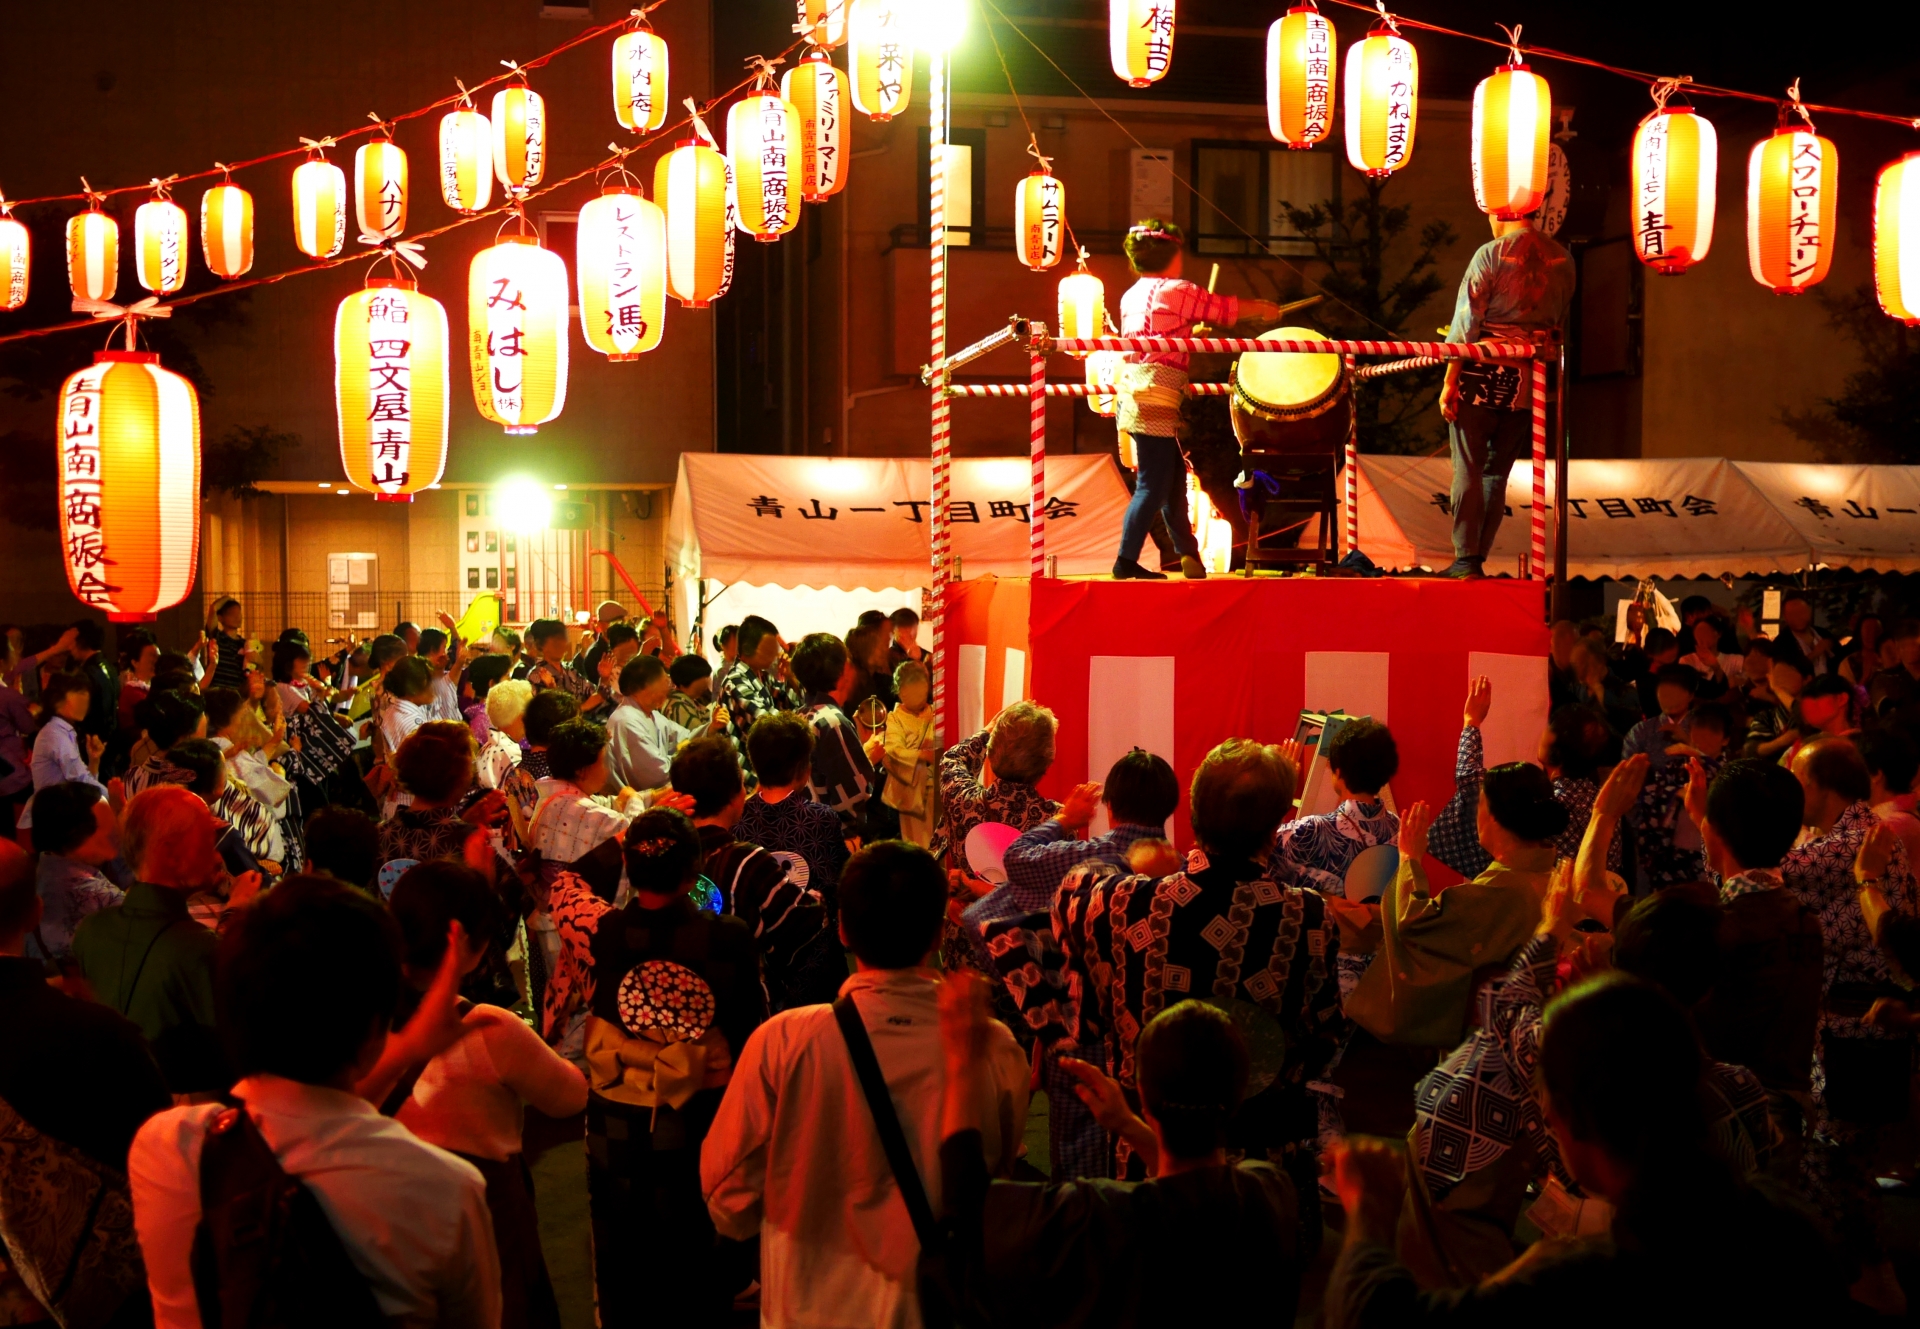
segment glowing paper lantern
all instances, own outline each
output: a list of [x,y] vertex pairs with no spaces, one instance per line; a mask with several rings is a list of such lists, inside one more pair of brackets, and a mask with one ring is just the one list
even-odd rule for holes
[[404,234],[408,212],[409,167],[406,152],[389,140],[377,139],[362,145],[356,150],[353,185],[355,212],[360,234],[383,238],[393,238]]
[[254,259],[254,202],[249,192],[228,182],[209,188],[201,199],[200,218],[204,259],[210,271],[225,279],[237,278],[250,270]]
[[798,154],[799,118],[795,107],[770,89],[748,92],[730,107],[727,122],[727,157],[733,169],[738,228],[762,242],[772,242],[793,229],[799,219],[799,183],[791,167]]
[[612,57],[612,82],[616,117],[624,128],[637,133],[656,131],[664,124],[668,109],[668,48],[663,39],[645,28],[620,35],[614,43]]
[[441,480],[447,449],[449,409],[448,320],[444,307],[405,278],[373,278],[366,288],[347,297],[338,308],[334,335],[336,358],[335,390],[342,465],[348,482],[384,501],[411,501],[411,495]]
[[1270,25],[1267,46],[1267,109],[1270,134],[1290,148],[1308,149],[1324,140],[1330,131],[1335,105],[1336,37],[1334,27],[1309,0]]
[[1346,149],[1350,166],[1374,178],[1386,177],[1405,166],[1410,160],[1415,138],[1418,95],[1418,58],[1414,48],[1390,23],[1380,23],[1349,49],[1346,64]]
[[1175,31],[1175,0],[1109,0],[1109,41],[1111,66],[1115,75],[1136,88],[1144,88],[1164,77],[1170,67]]
[[583,338],[591,348],[615,362],[633,361],[659,345],[664,327],[666,291],[666,213],[644,197],[637,187],[614,185],[580,209],[577,231],[576,271]]
[[312,258],[329,258],[339,253],[344,243],[346,228],[347,191],[344,172],[326,159],[316,157],[301,164],[293,174],[293,206],[296,246]]
[[1835,213],[1838,196],[1838,156],[1832,142],[1812,132],[1810,124],[1805,130],[1782,130],[1754,145],[1749,159],[1747,230],[1750,269],[1755,280],[1779,294],[1797,294],[1825,279],[1837,238]]
[[795,30],[816,47],[827,48],[838,47],[847,37],[846,0],[797,0],[798,22]]
[[1036,272],[1056,265],[1062,256],[1066,228],[1064,184],[1044,169],[1038,169],[1024,179],[1017,188],[1014,213],[1017,250],[1022,262]]
[[92,365],[66,378],[60,399],[59,520],[69,587],[84,604],[105,610],[111,622],[152,621],[159,611],[182,602],[193,586],[197,562],[200,480],[199,414],[196,393],[188,380],[161,367],[156,353],[101,350]]
[[186,281],[189,247],[188,218],[184,210],[163,194],[141,205],[135,213],[135,253],[136,279],[143,288],[156,294],[170,294],[181,289]]
[[1058,318],[1056,336],[1063,340],[1094,338],[1105,335],[1104,282],[1086,269],[1084,253],[1075,272],[1061,279],[1058,289]]
[[854,106],[877,123],[887,121],[907,108],[911,94],[913,59],[912,30],[905,0],[850,0],[848,7],[848,61]]
[[703,308],[725,291],[730,272],[731,238],[727,158],[697,139],[681,140],[656,166],[654,198],[666,213],[667,289],[687,308]]
[[467,103],[442,117],[439,129],[439,156],[441,191],[446,205],[457,211],[470,214],[482,211],[489,206],[493,181],[492,132],[487,118]]
[[1095,390],[1088,398],[1089,406],[1100,417],[1114,417],[1117,413],[1117,396],[1113,393],[1124,354],[1116,351],[1096,351],[1087,354],[1085,380],[1088,387]]
[[29,292],[30,258],[30,234],[25,226],[12,217],[6,205],[0,203],[0,309],[11,310],[23,307]]
[[491,106],[491,124],[493,132],[492,161],[493,169],[510,198],[538,187],[543,177],[545,163],[546,125],[543,97],[524,85],[516,82],[494,93]]
[[1536,212],[1545,198],[1548,180],[1548,151],[1551,123],[1551,95],[1546,81],[1516,59],[1479,83],[1474,94],[1472,118],[1472,175],[1477,206],[1495,219],[1515,219]]
[[477,406],[484,417],[503,426],[509,435],[534,434],[538,426],[558,417],[564,405],[567,384],[569,291],[564,261],[529,237],[508,235],[474,257],[469,278],[469,332],[473,386]]
[[1887,314],[1912,325],[1920,322],[1920,152],[1910,153],[1882,169],[1876,185],[1874,224],[1874,270],[1876,294],[1881,307]]
[[782,77],[781,96],[794,107],[799,119],[800,191],[804,202],[821,203],[846,185],[846,78],[822,49],[814,49]]
[[1645,263],[1661,274],[1676,275],[1708,256],[1714,227],[1717,181],[1717,135],[1711,123],[1688,107],[1662,108],[1641,121],[1634,138],[1631,152],[1633,229],[1636,254]]
[[67,227],[67,261],[70,287],[75,298],[111,301],[117,288],[118,241],[119,233],[117,222],[95,206],[70,218]]

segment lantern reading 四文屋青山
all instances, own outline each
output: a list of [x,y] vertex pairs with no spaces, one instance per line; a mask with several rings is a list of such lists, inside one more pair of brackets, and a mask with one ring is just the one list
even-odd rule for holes
[[340,304],[335,321],[335,389],[342,468],[350,483],[384,501],[410,501],[413,494],[439,482],[445,467],[450,407],[449,330],[447,314],[441,303],[419,292],[410,278],[375,278]]
[[515,198],[537,187],[543,178],[546,155],[547,128],[543,97],[521,82],[514,82],[494,93],[491,105],[490,125],[493,133],[492,166],[508,197]]
[[564,261],[528,236],[507,235],[474,257],[469,276],[469,322],[470,362],[475,399],[480,413],[512,435],[532,434],[563,411],[567,386],[569,293]]
[[1411,160],[1417,120],[1419,71],[1417,53],[1389,18],[1375,24],[1366,37],[1348,49],[1345,71],[1346,102],[1345,131],[1347,157],[1351,166],[1372,178],[1384,178],[1404,167]]
[[846,76],[832,64],[825,50],[815,48],[782,77],[781,93],[798,114],[800,154],[800,193],[804,202],[821,203],[846,185]]
[[1175,0],[1109,0],[1109,50],[1111,67],[1115,75],[1135,88],[1144,88],[1164,77],[1170,67],[1175,35]]
[[1510,61],[1476,86],[1472,106],[1471,163],[1476,205],[1494,219],[1514,220],[1539,210],[1547,191],[1552,99],[1546,80],[1528,69],[1516,44]]
[[250,270],[254,260],[254,200],[247,190],[224,181],[207,190],[201,199],[200,214],[203,256],[210,271],[224,279],[238,278]]
[[1913,152],[1884,167],[1876,183],[1873,237],[1875,291],[1883,312],[1910,325],[1920,324],[1920,152]]
[[406,153],[389,139],[380,138],[361,145],[355,153],[353,190],[356,218],[361,235],[384,239],[398,237],[404,233],[408,214],[409,165]]
[[1105,335],[1104,283],[1086,267],[1087,252],[1083,247],[1078,254],[1076,271],[1060,280],[1058,288],[1056,337],[1061,340],[1075,340],[1095,338]]
[[1662,98],[1660,106],[1638,125],[1631,148],[1631,220],[1636,254],[1641,261],[1664,275],[1679,275],[1708,256],[1713,235],[1717,187],[1717,136],[1713,124],[1687,106],[1668,106]]
[[666,292],[666,213],[633,185],[614,185],[580,209],[576,235],[576,272],[582,334],[589,347],[614,362],[631,362],[658,346],[663,335]]
[[1063,252],[1066,229],[1064,184],[1052,175],[1043,158],[1042,166],[1031,173],[1017,187],[1014,212],[1016,248],[1022,262],[1035,272],[1058,264]]
[[317,259],[329,258],[339,253],[344,243],[346,231],[347,191],[344,173],[339,167],[318,154],[321,149],[314,147],[314,155],[294,170],[292,181],[293,215],[296,245],[304,254]]
[[799,117],[795,108],[767,86],[743,95],[729,110],[727,122],[727,156],[732,167],[738,228],[762,242],[772,242],[793,229],[800,213],[800,184],[792,167],[798,164]]
[[854,107],[876,122],[885,122],[906,109],[910,101],[914,55],[911,22],[907,7],[909,0],[848,0],[848,71]]
[[25,305],[29,292],[31,243],[28,229],[11,215],[11,204],[0,198],[0,309],[9,310],[17,309]]
[[[1779,294],[1798,294],[1825,279],[1837,238],[1835,217],[1838,195],[1838,156],[1833,143],[1815,133],[1810,117],[1799,101],[1797,80],[1782,108],[1778,132],[1755,144],[1750,155],[1747,206],[1747,234],[1750,269],[1755,281]],[[1786,127],[1790,117],[1797,114],[1803,124],[1798,128]]]
[[455,109],[442,117],[439,128],[439,166],[442,197],[448,207],[465,214],[479,213],[489,206],[494,173],[492,158],[492,129],[486,116],[477,111],[465,97],[463,87],[463,100]]
[[184,600],[194,585],[200,524],[200,446],[197,395],[188,380],[161,367],[157,354],[125,350],[96,352],[93,364],[67,377],[61,390],[59,410],[58,513],[66,573],[74,596],[116,622],[144,622]]
[[832,48],[841,45],[847,38],[847,0],[796,0],[798,20],[794,30],[815,47]]
[[1305,149],[1322,142],[1330,133],[1335,103],[1336,69],[1336,35],[1332,24],[1320,13],[1312,0],[1305,0],[1271,25],[1268,32],[1266,91],[1270,135],[1290,148]]
[[110,301],[116,292],[119,230],[117,222],[98,208],[96,196],[93,206],[69,219],[66,230],[67,267],[71,291],[76,299]]
[[704,308],[726,290],[731,242],[727,159],[720,152],[698,139],[681,140],[656,165],[654,199],[666,212],[667,289],[687,308]]
[[612,53],[612,83],[616,118],[622,127],[636,133],[648,133],[659,129],[665,123],[669,102],[669,58],[666,42],[648,28],[643,26],[623,34],[615,40]]

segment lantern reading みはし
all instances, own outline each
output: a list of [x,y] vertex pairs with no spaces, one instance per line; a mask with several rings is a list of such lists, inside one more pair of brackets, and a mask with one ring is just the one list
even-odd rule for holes
[[1882,311],[1911,325],[1920,323],[1920,151],[1906,155],[1882,169],[1876,184],[1873,238],[1875,290]]
[[1109,50],[1111,66],[1115,75],[1136,88],[1144,88],[1164,77],[1170,67],[1175,35],[1175,0],[1109,0]]
[[530,434],[562,413],[567,387],[569,292],[564,261],[526,236],[502,236],[497,243],[474,256],[469,276],[469,321],[470,361],[476,405],[484,417],[503,426],[508,435]]
[[771,89],[746,93],[728,110],[727,155],[733,170],[738,227],[759,241],[773,241],[795,228],[799,213],[799,183],[792,169],[798,158],[799,119],[796,109]]
[[172,294],[185,285],[189,250],[188,221],[186,212],[161,192],[137,209],[135,216],[135,257],[136,279],[143,288],[156,294]]
[[1642,121],[1636,131],[1631,150],[1632,192],[1632,224],[1637,257],[1660,274],[1676,275],[1708,256],[1714,227],[1717,184],[1717,135],[1711,123],[1688,107],[1662,107]]
[[1323,141],[1330,133],[1335,103],[1336,65],[1336,35],[1332,25],[1309,0],[1274,22],[1268,32],[1266,86],[1268,123],[1271,136],[1293,149],[1309,148]]
[[538,187],[544,175],[547,130],[543,97],[523,84],[514,83],[496,92],[492,98],[490,122],[494,137],[492,148],[492,166],[508,196],[514,197]]
[[66,232],[67,264],[71,291],[75,298],[110,301],[116,292],[119,229],[116,221],[95,206],[69,219]]
[[409,168],[406,152],[388,139],[376,139],[360,146],[355,153],[353,189],[356,218],[360,234],[380,238],[393,238],[402,235],[407,224]]
[[323,259],[337,255],[343,246],[346,230],[346,182],[342,169],[323,158],[315,157],[303,163],[294,171],[292,185],[295,238],[297,247],[309,257]]
[[492,158],[492,130],[487,118],[467,103],[442,117],[439,128],[439,164],[442,197],[449,208],[468,214],[484,211],[490,203],[494,172]]
[[1552,98],[1546,81],[1516,58],[1476,85],[1472,113],[1472,176],[1477,207],[1496,219],[1513,220],[1538,211],[1547,191]]
[[659,345],[664,327],[666,288],[666,213],[634,186],[611,186],[580,210],[577,231],[576,269],[582,334],[589,347],[615,362],[633,361]]
[[335,390],[342,466],[349,483],[386,501],[410,501],[411,495],[441,480],[447,449],[450,394],[448,317],[441,303],[419,292],[411,278],[373,278],[366,288],[347,297],[338,308],[334,335],[336,359]]
[[1056,265],[1063,253],[1066,221],[1063,183],[1044,168],[1033,172],[1021,182],[1016,191],[1015,208],[1015,235],[1018,254],[1024,264],[1036,272]]
[[636,133],[654,132],[664,124],[668,109],[668,48],[663,39],[648,29],[642,28],[622,35],[614,42],[612,56],[612,83],[616,117],[622,127]]
[[0,309],[11,310],[23,307],[29,292],[31,242],[27,228],[11,216],[5,205],[0,205]]
[[151,621],[158,612],[181,602],[194,585],[200,522],[200,448],[198,403],[189,381],[163,368],[156,353],[101,350],[91,365],[66,378],[60,393],[58,477],[60,533],[69,585],[77,598],[117,622]]
[[200,214],[203,254],[208,269],[223,279],[237,278],[250,270],[254,259],[254,202],[248,190],[223,182],[207,190],[201,201]]
[[1083,252],[1076,271],[1060,280],[1058,290],[1056,336],[1063,341],[1096,338],[1105,334],[1104,283],[1087,269]]
[[794,108],[798,117],[800,153],[800,192],[804,202],[819,203],[841,190],[846,184],[846,78],[822,49],[814,49],[782,77],[781,94]]
[[854,107],[878,123],[886,121],[907,109],[911,94],[913,62],[912,30],[905,0],[848,0],[848,66]]
[[840,46],[847,38],[847,0],[796,0],[798,19],[795,30],[816,47],[830,48]]
[[1347,158],[1351,166],[1371,177],[1383,178],[1407,165],[1414,147],[1418,102],[1418,58],[1415,49],[1389,22],[1376,24],[1366,37],[1348,49],[1345,71],[1346,99],[1345,132]]
[[1811,131],[1810,123],[1804,130],[1783,129],[1756,144],[1749,157],[1747,231],[1750,270],[1756,281],[1779,294],[1797,294],[1825,279],[1837,237],[1835,215],[1838,196],[1838,156],[1833,143]]
[[695,139],[682,140],[656,165],[654,199],[666,213],[667,288],[686,308],[703,308],[725,291],[730,268],[731,236],[727,160],[715,149]]

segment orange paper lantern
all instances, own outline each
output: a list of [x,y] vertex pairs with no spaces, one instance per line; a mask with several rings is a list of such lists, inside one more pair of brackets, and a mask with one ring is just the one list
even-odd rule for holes
[[666,212],[667,289],[687,308],[703,308],[724,292],[730,278],[732,234],[728,161],[714,148],[694,138],[678,142],[656,166],[654,199]]
[[1548,182],[1548,149],[1551,125],[1551,95],[1546,81],[1516,59],[1482,81],[1475,89],[1472,116],[1472,176],[1477,207],[1496,219],[1514,220],[1537,211],[1546,197]]
[[338,308],[335,329],[337,419],[343,470],[350,483],[384,501],[405,501],[442,479],[447,449],[450,392],[448,316],[440,302],[420,293],[411,278],[370,278],[366,288],[347,297]]
[[360,235],[394,239],[404,233],[408,214],[409,165],[406,152],[388,139],[375,139],[356,149],[353,187],[356,218]]
[[775,241],[798,225],[801,185],[793,168],[799,164],[799,118],[796,108],[771,89],[765,88],[745,94],[728,109],[727,156],[733,172],[733,186],[738,228],[762,242]]
[[23,307],[28,297],[29,287],[31,241],[27,228],[11,216],[9,205],[0,201],[0,309],[11,310]]
[[75,298],[110,301],[116,292],[119,230],[115,220],[96,207],[91,208],[70,218],[67,227],[67,263],[70,287]]
[[569,293],[564,261],[529,237],[508,235],[475,256],[470,269],[469,292],[470,365],[476,404],[484,417],[503,426],[508,435],[530,434],[562,413],[567,388]]
[[1826,278],[1837,236],[1835,217],[1838,198],[1838,154],[1832,142],[1814,133],[1809,122],[1804,129],[1782,129],[1754,146],[1749,159],[1747,229],[1750,269],[1755,280],[1778,294],[1798,294]]
[[641,28],[621,35],[614,43],[612,55],[612,82],[616,118],[623,127],[636,133],[654,132],[664,124],[669,106],[668,49],[663,39],[649,29]]
[[297,248],[310,257],[324,259],[338,254],[343,246],[346,232],[347,190],[344,174],[339,167],[317,155],[295,169],[292,183],[294,228]]
[[1883,169],[1876,183],[1874,226],[1874,268],[1876,296],[1884,312],[1911,325],[1920,323],[1920,152],[1909,153]]
[[781,95],[794,106],[799,118],[800,188],[804,202],[820,203],[846,186],[846,78],[822,49],[815,48],[782,77]]
[[237,278],[250,270],[254,259],[254,202],[249,192],[230,183],[222,183],[209,189],[202,197],[200,216],[204,260],[210,270],[223,279]]
[[1115,75],[1135,88],[1144,88],[1164,77],[1170,68],[1175,34],[1175,0],[1109,0],[1109,49],[1111,66]]
[[189,247],[187,213],[162,192],[138,208],[135,215],[135,255],[136,279],[142,287],[155,294],[170,294],[181,289],[186,282]]
[[884,122],[905,111],[910,103],[914,52],[907,0],[850,0],[848,7],[848,64],[854,107],[876,122]]
[[547,127],[543,97],[522,83],[514,83],[496,92],[492,99],[490,121],[494,137],[492,152],[493,169],[509,197],[514,197],[538,187],[543,177],[546,158]]
[[614,362],[631,362],[660,344],[664,328],[666,289],[666,213],[634,186],[611,186],[581,209],[577,229],[576,271],[582,332],[588,346]]
[[1058,264],[1063,252],[1066,232],[1064,185],[1046,169],[1037,169],[1022,180],[1016,191],[1015,210],[1016,244],[1021,261],[1035,272]]
[[1631,151],[1633,228],[1636,255],[1645,263],[1661,274],[1676,275],[1708,256],[1712,239],[1717,194],[1717,135],[1711,123],[1688,107],[1663,107],[1642,121],[1635,134]]
[[1336,76],[1336,34],[1333,26],[1309,0],[1274,22],[1268,32],[1266,92],[1269,130],[1273,137],[1290,148],[1305,149],[1322,142],[1330,132],[1334,112]]
[[837,47],[847,39],[846,0],[796,0],[798,20],[795,30],[816,47],[827,48]]
[[470,103],[464,103],[441,119],[439,130],[439,166],[442,197],[449,208],[467,214],[483,211],[489,206],[494,173],[492,158],[492,130],[486,117],[473,108]]
[[1417,119],[1419,71],[1417,53],[1390,22],[1377,23],[1366,37],[1349,48],[1345,69],[1346,103],[1345,134],[1349,165],[1371,177],[1384,178],[1404,167],[1411,160]]

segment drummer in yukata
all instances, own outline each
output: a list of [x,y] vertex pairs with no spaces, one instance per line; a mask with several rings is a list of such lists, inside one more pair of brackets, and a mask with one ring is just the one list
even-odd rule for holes
[[[1206,573],[1188,517],[1180,410],[1188,380],[1189,355],[1185,351],[1126,352],[1116,379],[1119,431],[1131,437],[1137,468],[1133,496],[1123,522],[1121,544],[1112,572],[1115,579],[1164,579],[1164,574],[1141,567],[1138,560],[1156,513],[1163,514],[1186,579],[1204,579]],[[1124,294],[1120,303],[1122,336],[1191,337],[1198,322],[1223,327],[1241,323],[1271,323],[1279,317],[1279,307],[1273,302],[1215,295],[1181,278],[1184,240],[1180,227],[1152,218],[1129,228],[1124,250],[1137,280]]]

